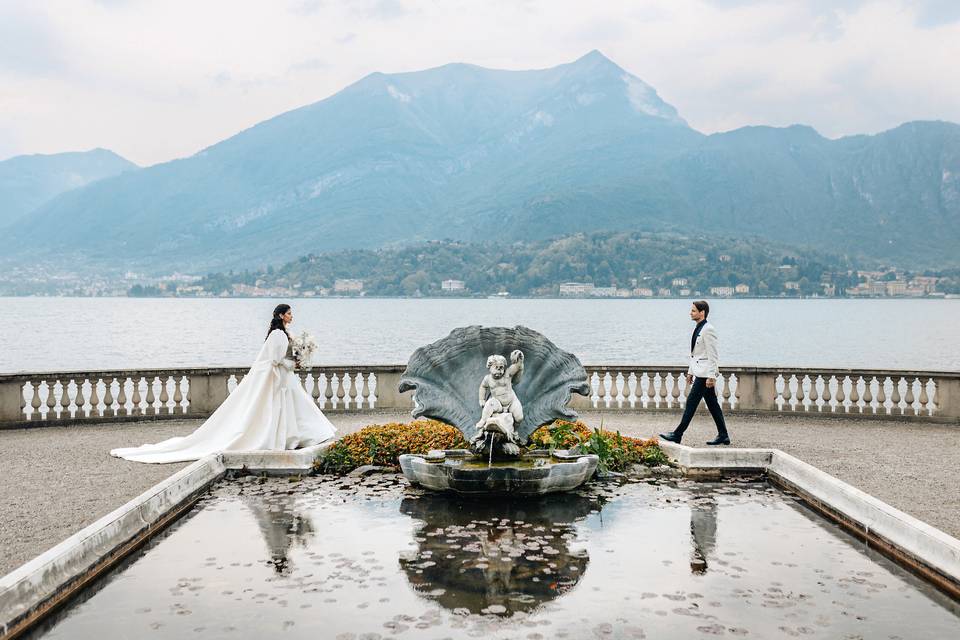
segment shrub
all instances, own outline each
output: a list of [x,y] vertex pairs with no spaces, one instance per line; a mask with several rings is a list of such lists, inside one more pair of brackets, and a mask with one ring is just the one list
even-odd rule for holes
[[314,471],[343,474],[363,465],[396,466],[400,455],[407,453],[425,454],[432,449],[447,449],[466,448],[468,443],[458,429],[438,421],[425,419],[404,423],[391,423],[383,425],[369,425],[354,433],[344,436],[325,452],[318,457],[314,464]]
[[600,429],[592,429],[583,423],[558,420],[535,431],[530,438],[531,445],[538,448],[567,449],[578,447],[579,452],[596,454],[600,458],[598,470],[602,472],[613,471],[623,471],[632,464],[638,463],[653,466],[668,463],[668,459],[659,446],[656,439],[644,440],[623,436],[619,433]]

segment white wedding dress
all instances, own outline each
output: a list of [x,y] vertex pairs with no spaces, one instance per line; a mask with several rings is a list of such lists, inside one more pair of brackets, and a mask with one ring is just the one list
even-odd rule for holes
[[195,432],[183,437],[176,437],[154,444],[111,450],[111,455],[133,461],[149,463],[167,463],[197,460],[207,455],[225,451],[271,450],[295,449],[320,443],[333,437],[336,430],[303,387],[294,367],[287,334],[283,330],[275,329],[269,335],[247,375],[219,407]]

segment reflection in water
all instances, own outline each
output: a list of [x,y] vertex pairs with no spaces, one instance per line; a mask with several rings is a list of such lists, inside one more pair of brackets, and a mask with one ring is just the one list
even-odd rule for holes
[[400,505],[401,512],[424,522],[415,535],[418,551],[400,559],[400,564],[414,590],[448,609],[466,613],[492,613],[508,616],[515,612],[532,610],[542,603],[556,598],[574,587],[586,569],[589,560],[586,549],[575,544],[576,532],[573,524],[596,508],[597,502],[575,494],[557,494],[538,500],[512,501],[471,501],[451,496],[426,494],[418,498],[405,498]]
[[691,491],[692,495],[689,502],[690,508],[690,525],[692,548],[690,565],[692,573],[701,574],[706,573],[708,565],[708,558],[713,555],[716,547],[717,521],[717,505],[712,493],[712,487],[694,487]]
[[297,512],[294,497],[289,495],[273,495],[266,499],[261,496],[252,496],[242,495],[242,502],[253,514],[267,547],[270,557],[269,564],[273,565],[275,571],[279,574],[289,573],[291,569],[289,553],[294,544],[307,549],[314,533],[314,527],[310,517]]

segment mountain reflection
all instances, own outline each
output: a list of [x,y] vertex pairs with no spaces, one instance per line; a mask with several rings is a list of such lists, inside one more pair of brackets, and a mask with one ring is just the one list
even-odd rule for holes
[[539,500],[512,501],[508,500],[474,501],[448,495],[429,495],[405,499],[401,503],[401,512],[423,522],[415,535],[418,551],[398,561],[416,592],[448,609],[509,615],[515,612],[532,610],[542,603],[556,598],[574,587],[586,569],[589,559],[585,549],[572,548],[576,535],[574,522],[598,507],[596,502],[578,495],[562,494],[547,496]]

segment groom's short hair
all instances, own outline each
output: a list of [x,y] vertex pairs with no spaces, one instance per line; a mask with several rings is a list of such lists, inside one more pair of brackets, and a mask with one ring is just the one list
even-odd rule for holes
[[692,303],[695,308],[699,311],[703,312],[705,319],[709,314],[709,304],[704,300],[697,300]]

